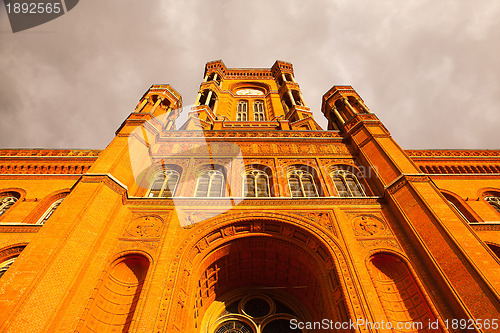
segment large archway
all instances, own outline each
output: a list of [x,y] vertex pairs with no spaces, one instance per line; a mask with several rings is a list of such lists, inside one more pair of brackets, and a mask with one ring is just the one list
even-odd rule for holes
[[[289,301],[290,305],[298,309],[295,313],[297,319],[303,321],[320,321],[324,318],[341,320],[340,314],[336,311],[332,312],[327,291],[331,285],[334,289],[339,287],[337,280],[323,272],[315,257],[303,248],[289,241],[268,236],[250,236],[229,241],[210,252],[204,259],[197,273],[198,278],[195,307],[200,316],[206,313],[207,308],[215,301],[224,302],[224,295],[240,289],[240,296],[243,298],[259,292],[273,299],[272,304],[280,301],[274,300],[275,291],[279,291],[297,301]],[[241,311],[236,312],[253,322],[261,329],[262,321],[273,315],[288,314],[269,310],[256,317]],[[214,321],[220,318],[210,318],[207,323],[210,329],[201,332],[216,332],[218,327],[213,327]],[[227,303],[226,311],[230,311],[231,304]]]
[[239,291],[242,298],[245,294],[260,293],[276,299],[276,290],[289,301],[279,301],[291,308],[301,309],[295,313],[298,319],[309,321],[320,321],[324,319],[344,322],[365,316],[359,302],[359,288],[353,278],[355,274],[334,238],[307,220],[288,215],[270,214],[238,214],[221,216],[195,227],[179,247],[165,291],[174,297],[169,299],[171,306],[161,306],[159,318],[171,323],[168,318],[176,318],[177,323],[158,327],[158,331],[206,332],[215,333],[213,323],[220,318],[208,309],[217,302],[225,302],[227,295]]

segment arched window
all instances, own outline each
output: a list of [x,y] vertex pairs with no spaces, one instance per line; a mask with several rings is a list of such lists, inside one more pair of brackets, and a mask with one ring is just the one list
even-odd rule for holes
[[294,170],[289,172],[287,176],[290,190],[292,197],[318,197],[318,192],[312,175],[308,171],[300,170]]
[[493,196],[490,196],[485,198],[485,200],[492,206],[496,209],[496,211],[500,213],[500,197]]
[[61,198],[53,203],[49,208],[42,216],[38,221],[37,224],[45,224],[45,223],[52,215],[59,206],[64,199],[65,198]]
[[265,121],[264,104],[262,101],[256,101],[254,104],[254,120],[257,121]]
[[338,169],[340,170],[334,170],[330,175],[334,183],[339,197],[357,197],[366,196],[361,185],[358,180],[356,176],[350,171],[344,170]]
[[245,101],[239,101],[237,107],[237,121],[247,121],[248,117],[248,103]]
[[167,169],[162,171],[155,175],[155,177],[152,183],[149,191],[147,197],[172,197],[175,191],[179,178],[179,173],[174,170]]
[[244,179],[244,197],[269,197],[270,195],[269,180],[268,176],[264,171],[258,170],[252,170],[245,173]]
[[19,197],[15,197],[13,194],[9,193],[8,194],[2,195],[0,193],[0,216],[1,216],[11,207],[17,202],[18,198]]
[[455,211],[459,213],[460,216],[468,222],[476,222],[477,218],[464,206],[467,204],[460,202],[460,201],[455,194],[451,194],[443,191],[444,192],[441,192],[448,202],[455,210]]
[[224,181],[224,177],[221,171],[217,170],[208,170],[201,173],[198,177],[196,189],[195,193],[195,197],[221,197],[223,194]]
[[448,203],[454,208],[456,212],[458,212],[460,216],[466,220],[467,222],[471,222],[469,220],[462,212],[452,201],[448,200]]
[[0,264],[0,278],[3,276],[8,269],[14,262],[18,256],[16,256],[14,257],[9,259],[1,263]]

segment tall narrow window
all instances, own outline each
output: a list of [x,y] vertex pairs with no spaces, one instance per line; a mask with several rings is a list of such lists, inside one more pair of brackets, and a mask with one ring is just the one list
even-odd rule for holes
[[179,174],[177,171],[168,169],[156,174],[148,194],[148,197],[172,197],[175,191],[179,178]]
[[348,171],[344,170],[335,170],[330,174],[337,190],[338,196],[343,197],[357,197],[366,196],[361,185],[358,180],[356,176],[352,173]]
[[198,177],[196,190],[195,195],[197,197],[221,197],[223,193],[224,181],[224,177],[222,173],[218,170],[209,170],[201,173]]
[[11,258],[1,263],[0,264],[0,277],[2,277],[8,269],[14,262],[17,257],[18,256]]
[[257,121],[265,121],[264,104],[262,101],[256,101],[254,104],[254,120]]
[[244,197],[269,197],[270,190],[269,189],[269,182],[268,175],[264,171],[258,170],[251,170],[246,173],[244,179]]
[[450,194],[451,193],[442,192],[443,196],[447,199],[448,202],[459,215],[468,222],[474,222],[477,220],[473,214],[471,214],[465,206],[466,204],[460,202],[455,196]]
[[7,196],[0,197],[0,216],[1,216],[11,207],[17,202],[18,198],[15,197],[11,195],[5,195]]
[[237,107],[237,121],[247,121],[248,117],[248,103],[245,101],[239,101]]
[[59,206],[64,199],[65,198],[61,198],[53,203],[46,212],[42,216],[37,223],[38,224],[45,224],[45,223],[52,215]]
[[301,170],[294,170],[288,173],[288,179],[291,195],[293,197],[318,197],[318,193],[313,177],[309,172]]
[[448,203],[454,208],[456,212],[458,212],[460,216],[466,220],[466,221],[470,223],[470,221],[468,219],[461,211],[452,201],[448,200]]
[[492,196],[488,197],[487,197],[484,199],[500,213],[500,197]]

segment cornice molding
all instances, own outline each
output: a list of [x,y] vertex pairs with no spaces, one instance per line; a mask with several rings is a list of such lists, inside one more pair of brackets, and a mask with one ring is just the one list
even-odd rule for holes
[[82,183],[98,183],[102,182],[112,189],[117,193],[126,196],[128,189],[126,185],[121,182],[112,175],[108,173],[98,174],[100,173],[88,173],[82,176]]
[[0,233],[34,233],[38,232],[43,225],[38,224],[34,224],[14,223],[5,222],[0,224]]
[[299,139],[322,138],[328,138],[326,139],[335,138],[342,139],[338,131],[282,131],[274,130],[262,131],[262,128],[256,128],[253,131],[248,129],[242,130],[228,130],[192,131],[165,131],[161,133],[161,139],[170,138],[229,138],[227,137],[235,138],[254,139],[284,138]]
[[469,223],[473,230],[478,231],[499,231],[500,229],[500,221],[498,222],[485,222]]
[[2,149],[0,152],[0,158],[5,157],[24,157],[22,158],[31,157],[69,157],[74,158],[89,157],[93,157],[97,158],[102,151],[103,150],[64,150],[42,149]]
[[342,197],[297,198],[271,197],[261,199],[249,198],[228,197],[214,198],[197,198],[193,197],[189,198],[185,197],[167,198],[156,198],[134,197],[130,197],[126,200],[126,204],[133,205],[150,205],[173,206],[184,206],[188,207],[205,206],[231,206],[234,201],[240,202],[236,206],[277,206],[300,205],[301,207],[310,206],[335,205],[370,205],[383,203],[382,197],[352,197],[348,198]]
[[38,174],[0,174],[0,179],[51,179],[60,177],[64,177],[78,179],[84,174],[46,174],[40,173]]
[[423,157],[436,157],[443,158],[466,157],[489,157],[500,158],[500,150],[405,150],[406,154],[410,157],[414,158]]

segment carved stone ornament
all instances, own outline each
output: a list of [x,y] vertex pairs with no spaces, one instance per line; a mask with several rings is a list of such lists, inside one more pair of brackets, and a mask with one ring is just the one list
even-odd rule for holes
[[353,226],[356,236],[372,236],[382,234],[386,229],[383,223],[379,220],[369,215],[362,215],[353,219],[352,224],[353,222]]
[[142,237],[151,238],[160,237],[163,225],[163,221],[159,218],[155,216],[141,216],[131,221],[127,227],[125,233],[126,236],[139,237],[144,238]]

